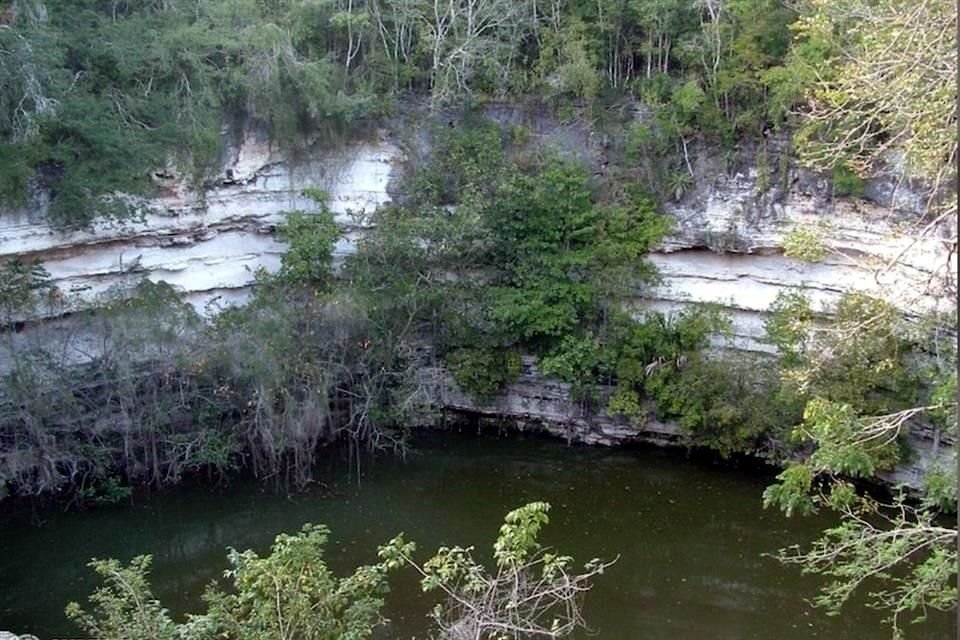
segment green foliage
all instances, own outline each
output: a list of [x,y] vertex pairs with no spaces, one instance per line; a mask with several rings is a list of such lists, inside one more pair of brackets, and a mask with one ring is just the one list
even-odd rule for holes
[[818,232],[808,228],[798,227],[791,231],[783,240],[784,255],[806,262],[820,262],[826,255],[826,248],[822,237]]
[[847,295],[838,303],[833,319],[818,322],[807,299],[797,294],[784,294],[773,305],[767,325],[768,339],[780,349],[782,376],[785,392],[804,404],[803,419],[794,431],[797,442],[816,442],[817,448],[808,462],[819,474],[825,471],[854,477],[870,477],[879,469],[890,469],[903,454],[898,438],[904,422],[898,416],[918,404],[921,394],[910,332],[898,312],[885,302],[858,294]]
[[[839,491],[844,497],[835,498],[836,491],[820,501],[836,508],[845,508],[848,515],[838,525],[827,529],[807,552],[795,547],[780,551],[780,560],[800,565],[805,573],[819,574],[830,578],[813,604],[825,608],[830,615],[839,615],[842,606],[859,587],[869,585],[869,605],[889,612],[888,622],[893,626],[893,638],[904,638],[902,619],[909,616],[914,623],[924,620],[929,609],[950,610],[956,606],[956,530],[941,526],[935,521],[934,512],[915,510],[900,493],[890,505],[882,505],[869,498],[856,498],[848,485]],[[903,570],[893,571],[894,566],[900,566]]]
[[[847,294],[835,307],[832,331],[817,331],[809,321],[808,311],[782,311],[779,302],[775,304],[772,323],[774,340],[784,340],[783,347],[791,358],[796,357],[796,364],[785,362],[784,378],[802,393],[849,404],[861,412],[878,414],[914,406],[918,398],[917,372],[911,363],[911,345],[910,334],[899,312],[887,302],[861,294]],[[789,309],[804,305],[801,299],[784,298]],[[787,333],[776,334],[785,326],[789,327]]]
[[756,195],[760,197],[764,196],[770,188],[772,183],[772,172],[768,155],[765,143],[758,151],[756,158],[757,179],[756,180]]
[[445,600],[436,606],[431,616],[444,637],[452,637],[468,628],[475,637],[518,639],[528,637],[566,638],[585,625],[581,612],[583,594],[591,588],[591,581],[613,563],[594,559],[587,563],[580,574],[573,572],[573,558],[551,552],[539,543],[540,530],[549,523],[549,503],[533,502],[507,513],[493,547],[496,570],[493,574],[472,556],[473,547],[441,547],[434,556],[420,566],[411,557],[412,545],[397,537],[380,550],[380,557],[390,562],[402,561],[416,568],[422,577],[421,586],[424,592],[441,591]]
[[717,308],[707,306],[683,311],[669,316],[656,312],[646,314],[641,321],[636,322],[623,314],[613,315],[611,323],[611,357],[609,361],[621,385],[640,385],[659,369],[668,369],[682,366],[683,361],[706,347],[712,335],[724,332],[729,328],[729,319]]
[[865,191],[865,183],[864,179],[846,165],[840,164],[833,168],[832,174],[833,190],[834,195],[844,197],[848,196],[859,198],[863,196]]
[[299,637],[320,640],[358,640],[369,637],[381,620],[379,613],[388,590],[386,580],[388,568],[383,564],[362,566],[349,576],[338,578],[327,567],[323,557],[329,533],[326,527],[307,524],[295,535],[281,534],[276,537],[269,556],[261,557],[250,550],[242,552],[230,550],[228,557],[231,567],[224,574],[233,581],[229,592],[213,587],[205,594],[208,610],[204,617],[191,619],[189,626],[204,629],[208,637],[222,637],[234,640],[254,640],[266,637]]
[[765,324],[766,337],[779,351],[783,364],[788,367],[795,366],[799,363],[806,349],[805,342],[808,338],[813,328],[814,314],[808,298],[801,293],[795,292],[781,292],[769,310],[769,317]]
[[387,590],[387,573],[399,566],[395,561],[360,567],[348,577],[336,578],[326,565],[323,556],[329,532],[325,527],[306,524],[297,535],[278,534],[268,556],[262,558],[252,551],[230,550],[228,557],[231,567],[224,575],[232,580],[231,590],[224,591],[214,584],[205,593],[207,612],[189,616],[188,623],[176,624],[153,596],[148,583],[150,556],[137,556],[127,567],[114,560],[94,560],[90,565],[105,581],[89,599],[94,606],[93,612],[84,611],[76,602],[67,606],[67,615],[92,636],[106,640],[124,640],[130,638],[150,638],[160,640],[259,640],[266,637],[303,638],[313,640],[359,640],[369,637],[381,620],[380,613]]
[[[223,122],[266,122],[275,140],[294,147],[318,131],[330,137],[364,119],[389,112],[398,97],[410,91],[430,93],[434,104],[464,105],[469,101],[535,92],[574,112],[570,99],[586,103],[636,89],[655,107],[659,144],[676,159],[680,140],[701,133],[728,141],[734,134],[757,133],[769,116],[776,124],[811,80],[789,65],[812,54],[789,52],[793,11],[775,0],[736,0],[714,15],[692,0],[576,3],[528,11],[516,3],[498,0],[475,7],[468,21],[460,4],[439,11],[427,0],[377,0],[266,3],[253,0],[197,0],[189,9],[174,3],[108,4],[79,0],[66,0],[12,13],[13,22],[0,33],[0,188],[4,204],[23,204],[32,177],[53,194],[50,214],[60,225],[87,224],[99,215],[131,216],[143,210],[136,200],[112,197],[116,193],[149,194],[151,173],[174,163],[200,185],[217,161]],[[460,191],[454,177],[431,185],[434,202]],[[500,145],[480,145],[445,167],[463,167]]]
[[636,390],[631,388],[617,387],[616,391],[612,394],[608,401],[607,410],[609,413],[623,415],[641,423],[644,416],[644,410],[641,404],[640,395]]
[[5,99],[0,102],[0,156],[18,158],[0,170],[3,202],[13,204],[24,203],[27,180],[32,174],[52,194],[50,217],[61,225],[87,224],[98,216],[130,217],[141,210],[135,200],[113,197],[115,193],[144,194],[151,189],[150,174],[173,163],[200,183],[218,158],[222,123],[235,115],[250,116],[268,124],[276,139],[292,145],[303,131],[335,129],[368,112],[370,98],[354,89],[317,39],[324,23],[302,22],[301,7],[269,8],[253,0],[199,1],[188,11],[171,3],[137,6],[129,3],[113,6],[79,0],[50,3],[48,20],[18,20],[1,34],[0,81]]
[[333,277],[333,269],[332,254],[339,232],[332,213],[325,207],[314,213],[292,212],[288,214],[285,222],[278,227],[278,234],[290,244],[283,256],[278,278],[286,285],[311,287],[318,291],[322,291],[331,288]]
[[120,640],[130,638],[154,638],[158,640],[173,640],[179,637],[176,625],[165,608],[154,597],[149,587],[148,574],[151,561],[150,556],[136,556],[126,567],[116,560],[94,560],[89,564],[105,583],[96,589],[89,599],[94,608],[92,613],[83,610],[77,602],[70,603],[66,609],[67,616],[93,637],[109,640]]
[[[830,3],[809,2],[799,5],[800,14],[794,26],[797,35],[792,68],[815,79],[808,88],[806,113],[797,136],[802,159],[817,168],[837,171],[853,196],[863,186],[851,173],[864,176],[887,162],[892,141],[904,161],[904,175],[929,183],[932,196],[956,171],[951,158],[957,145],[956,131],[938,124],[956,118],[956,87],[951,83],[956,74],[956,31],[951,28],[957,20],[957,6],[947,0],[937,0],[924,5],[920,12],[909,1],[899,0],[878,4],[864,0],[836,0]],[[945,212],[955,212],[955,199],[947,199]],[[933,197],[932,206],[941,206]]]
[[778,483],[771,485],[764,490],[763,497],[764,507],[775,506],[788,516],[799,515],[807,515],[816,511],[816,505],[810,494],[813,487],[814,473],[810,466],[803,464],[791,464],[777,476]]
[[544,29],[536,69],[537,75],[543,79],[545,93],[554,97],[570,96],[588,101],[595,99],[599,93],[603,79],[597,67],[596,57],[591,50],[591,35],[588,24],[578,17],[572,15],[560,33]]
[[581,324],[595,316],[603,294],[615,293],[613,285],[630,286],[649,279],[652,271],[642,260],[642,256],[661,238],[667,228],[649,201],[642,200],[606,211],[596,207],[585,168],[553,159],[535,176],[518,175],[507,181],[495,206],[489,211],[494,262],[503,266],[494,289],[492,315],[509,335],[517,336],[538,350],[546,351]]
[[[861,585],[869,584],[870,605],[887,611],[896,637],[902,637],[901,617],[911,613],[921,620],[928,608],[949,609],[956,605],[956,529],[941,526],[937,520],[940,513],[956,509],[956,476],[932,468],[926,478],[924,494],[919,502],[910,502],[901,494],[888,506],[857,490],[848,478],[870,478],[879,470],[891,469],[905,454],[900,443],[916,422],[941,421],[945,410],[956,413],[955,360],[956,346],[942,318],[933,316],[914,325],[887,303],[861,294],[848,294],[837,304],[832,317],[815,317],[807,300],[800,296],[783,296],[775,303],[767,329],[771,341],[781,349],[784,392],[804,404],[802,421],[793,429],[792,438],[805,447],[806,461],[789,466],[764,493],[764,506],[775,506],[789,515],[809,513],[823,506],[840,514],[839,525],[826,529],[807,551],[796,548],[781,551],[780,560],[802,566],[802,570],[829,578],[815,602],[834,615]],[[922,378],[934,384],[919,384]]]
[[79,493],[79,499],[96,505],[115,504],[132,496],[132,488],[128,486],[124,486],[119,478],[111,476],[100,482],[96,483],[92,486],[84,487]]
[[799,427],[808,439],[817,442],[818,448],[810,457],[809,462],[816,469],[827,469],[847,477],[871,477],[879,469],[890,470],[900,457],[896,441],[892,436],[871,439],[861,436],[865,426],[853,407],[847,404],[828,401],[821,398],[814,398],[808,401],[804,409],[803,423]]
[[687,171],[681,170],[674,171],[667,177],[667,189],[673,196],[674,200],[679,201],[683,195],[694,183],[693,179]]
[[[587,395],[596,373],[593,366],[582,368],[570,342],[597,322],[608,305],[656,277],[645,256],[670,228],[650,196],[631,192],[601,206],[585,167],[553,156],[529,166],[509,162],[503,151],[503,134],[488,122],[469,122],[438,132],[437,153],[413,177],[416,199],[408,208],[386,211],[374,235],[348,263],[348,273],[358,292],[378,292],[377,310],[409,298],[409,313],[398,315],[408,324],[430,325],[447,366],[465,391],[487,398],[516,375],[515,354],[518,350],[545,355],[547,368],[565,378],[576,369],[580,379],[578,390]],[[367,261],[373,256],[392,247],[400,251],[388,260]]]
[[413,178],[411,190],[416,204],[440,206],[459,203],[475,195],[491,196],[503,180],[506,163],[501,132],[493,122],[469,116],[463,123],[453,128],[440,129],[434,132],[434,144],[426,164]]
[[936,468],[927,471],[924,480],[924,490],[923,503],[933,509],[949,514],[957,512],[957,496],[958,488],[956,480],[956,475],[953,469]]
[[550,504],[543,502],[532,502],[507,514],[504,519],[504,523],[500,528],[498,537],[493,547],[498,567],[509,568],[515,568],[525,562],[531,555],[539,549],[538,538],[541,528],[549,523],[548,513],[550,508]]
[[459,348],[448,352],[443,360],[461,389],[481,399],[487,399],[505,386],[515,381],[519,375],[521,366],[519,354],[514,350],[502,350]]
[[77,602],[67,605],[67,616],[94,637],[106,640],[149,638],[156,640],[260,640],[273,637],[312,640],[359,640],[370,637],[383,620],[380,614],[388,589],[388,573],[412,564],[422,576],[421,586],[425,592],[441,590],[447,599],[436,606],[432,614],[442,633],[449,633],[452,627],[468,623],[491,628],[482,637],[525,637],[529,634],[563,638],[584,625],[580,610],[583,594],[590,589],[592,579],[614,563],[591,560],[580,574],[572,572],[573,558],[549,552],[539,543],[540,530],[548,523],[549,503],[532,502],[507,514],[493,548],[498,571],[493,575],[471,557],[472,548],[443,547],[421,567],[411,560],[417,546],[400,535],[379,549],[380,563],[358,567],[351,575],[338,579],[327,566],[323,556],[330,532],[322,525],[305,524],[298,534],[278,534],[268,556],[262,557],[252,551],[229,550],[228,590],[213,582],[203,596],[208,608],[205,613],[188,615],[186,623],[176,623],[151,593],[148,577],[150,556],[137,556],[125,567],[116,560],[95,560],[89,564],[105,582],[89,597],[94,610],[87,612]]
[[598,378],[604,355],[603,348],[598,338],[593,335],[582,336],[566,335],[554,351],[545,355],[540,361],[540,369],[544,374],[557,377],[572,384],[571,394],[574,399],[586,399],[592,396],[591,392]]
[[[111,197],[116,193],[149,194],[151,173],[174,163],[200,185],[217,161],[223,122],[266,122],[275,140],[294,147],[318,131],[330,137],[366,119],[387,113],[399,97],[411,91],[430,93],[433,104],[465,105],[479,100],[536,93],[574,114],[581,104],[638,92],[654,110],[658,153],[669,157],[666,168],[679,176],[681,146],[698,134],[731,143],[736,135],[756,135],[768,121],[778,125],[815,78],[802,67],[813,55],[812,35],[790,47],[794,10],[774,0],[736,0],[716,12],[691,0],[577,3],[526,10],[515,2],[495,0],[474,8],[468,21],[460,4],[439,11],[427,0],[377,0],[265,3],[254,0],[198,0],[188,9],[174,3],[109,5],[84,0],[64,0],[43,11],[24,11],[0,36],[0,190],[5,204],[23,204],[31,176],[52,192],[51,216],[62,224],[84,224],[101,215],[130,216],[142,211],[135,200]],[[461,191],[453,175],[415,192],[436,203]],[[444,168],[466,167],[500,144],[465,147]]]
[[687,432],[694,443],[712,448],[724,455],[754,450],[769,437],[778,435],[783,425],[799,417],[798,408],[789,396],[781,393],[769,366],[748,360],[746,356],[728,357],[706,357],[703,352],[712,338],[729,331],[729,319],[715,307],[703,307],[668,316],[650,312],[639,322],[622,313],[611,312],[598,334],[570,334],[540,360],[542,372],[570,383],[572,396],[583,401],[596,399],[597,384],[616,384],[616,390],[607,402],[607,411],[641,422],[646,414],[643,399],[653,400],[659,418],[673,420]]
[[745,355],[719,359],[706,358],[695,353],[674,369],[665,367],[657,369],[646,381],[645,389],[656,402],[658,412],[662,417],[672,419],[691,435],[694,443],[714,449],[724,456],[739,452],[755,452],[769,438],[779,435],[785,422],[792,419],[796,409],[778,397],[776,384],[771,383],[772,373],[760,363],[751,363]]
[[41,264],[26,264],[19,260],[11,260],[0,267],[0,326],[23,319],[36,310],[47,299],[57,296],[57,290],[49,283],[49,274]]

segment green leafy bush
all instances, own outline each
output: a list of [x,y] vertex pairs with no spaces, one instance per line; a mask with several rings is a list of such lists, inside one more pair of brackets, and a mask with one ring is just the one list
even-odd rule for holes
[[505,386],[515,381],[520,374],[521,364],[519,355],[515,350],[493,349],[480,349],[458,348],[446,354],[444,361],[459,386],[465,391],[481,399],[488,399]]
[[127,567],[114,560],[94,560],[89,564],[105,582],[90,598],[94,611],[88,612],[75,602],[67,606],[67,615],[92,636],[106,640],[123,640],[129,638],[153,638],[159,640],[209,640],[215,638],[233,640],[260,640],[265,637],[301,637],[316,640],[360,640],[369,636],[382,620],[379,614],[387,590],[387,573],[400,565],[388,562],[359,567],[352,575],[339,579],[328,569],[323,556],[329,533],[326,527],[306,524],[296,535],[281,534],[276,537],[268,556],[262,557],[250,550],[242,552],[231,550],[228,556],[230,567],[224,574],[233,582],[228,592],[213,584],[206,592],[207,612],[190,616],[186,623],[178,624],[152,595],[148,580],[150,556],[137,556]]
[[277,228],[281,238],[289,242],[289,247],[282,257],[278,277],[285,285],[311,287],[319,291],[329,289],[333,283],[333,249],[339,235],[339,231],[330,210],[325,207],[316,213],[292,212],[288,214],[285,222]]
[[832,173],[833,189],[834,195],[838,196],[859,198],[864,196],[865,190],[865,182],[863,178],[846,165],[841,164],[834,167]]
[[762,363],[750,362],[748,356],[729,356],[721,358],[707,358],[695,353],[678,366],[661,368],[648,377],[644,387],[656,403],[658,413],[664,418],[673,419],[691,436],[694,443],[711,448],[725,456],[741,452],[754,452],[770,438],[780,434],[786,421],[791,419],[789,408],[778,402],[776,385],[770,383],[771,378],[776,379]]

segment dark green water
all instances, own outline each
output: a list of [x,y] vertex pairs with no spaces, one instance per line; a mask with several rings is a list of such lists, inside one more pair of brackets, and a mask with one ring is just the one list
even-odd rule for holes
[[[66,601],[85,598],[96,584],[85,564],[90,557],[116,557],[125,561],[141,552],[155,555],[153,581],[158,597],[178,615],[198,609],[202,587],[223,572],[227,545],[266,551],[276,533],[297,530],[304,522],[327,523],[333,533],[328,555],[331,566],[340,572],[374,559],[376,546],[402,531],[420,544],[421,558],[441,544],[474,544],[487,552],[505,512],[530,500],[548,500],[555,509],[543,540],[582,561],[595,557],[622,556],[587,598],[586,617],[604,640],[697,640],[890,639],[877,613],[853,606],[838,618],[829,618],[805,604],[815,591],[816,581],[761,555],[788,544],[808,540],[824,521],[789,520],[761,508],[760,494],[768,478],[688,460],[677,451],[570,448],[555,440],[526,437],[503,438],[433,433],[408,460],[386,459],[365,462],[360,485],[346,478],[346,462],[329,462],[326,489],[287,500],[250,483],[236,483],[226,490],[190,489],[131,507],[70,514],[52,513],[41,527],[5,526],[0,531],[0,629],[35,633],[43,639],[79,636],[61,612]],[[414,575],[407,573],[397,579],[386,613],[393,622],[377,636],[388,640],[425,636],[428,602],[417,593]],[[957,637],[953,616],[939,615],[907,632],[911,640],[945,640]]]

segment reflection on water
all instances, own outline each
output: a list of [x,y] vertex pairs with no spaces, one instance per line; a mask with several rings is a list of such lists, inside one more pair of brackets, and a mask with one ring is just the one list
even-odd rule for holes
[[[323,471],[324,489],[287,499],[249,483],[237,483],[227,490],[191,489],[132,507],[71,514],[51,514],[43,527],[4,526],[0,532],[0,628],[34,633],[43,638],[76,636],[76,631],[61,613],[67,600],[86,598],[96,583],[85,563],[92,557],[116,557],[125,561],[140,553],[154,554],[153,582],[158,597],[177,615],[202,609],[198,598],[205,585],[222,574],[227,546],[265,551],[277,532],[298,530],[304,522],[325,523],[333,530],[327,558],[340,574],[375,558],[376,547],[401,531],[420,544],[421,558],[441,544],[474,544],[486,554],[506,511],[530,500],[547,500],[555,507],[543,540],[584,562],[592,557],[622,556],[587,599],[586,616],[601,638],[657,640],[786,640],[814,638],[888,640],[890,634],[877,613],[854,607],[838,618],[828,618],[804,602],[815,593],[816,581],[763,555],[789,544],[807,541],[826,520],[788,520],[761,507],[760,493],[769,479],[687,460],[675,451],[572,448],[548,439],[431,434],[406,461],[388,457],[367,461],[359,483],[346,477],[347,464],[334,454]],[[377,634],[386,640],[424,636],[429,600],[419,594],[415,576],[408,572],[396,578],[386,613],[393,622]],[[939,615],[923,626],[910,629],[909,639],[942,640],[957,637],[953,616]]]

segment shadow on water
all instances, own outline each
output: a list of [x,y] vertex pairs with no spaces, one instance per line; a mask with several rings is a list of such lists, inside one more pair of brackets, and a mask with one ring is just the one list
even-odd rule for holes
[[[762,510],[760,495],[771,476],[753,469],[732,469],[673,450],[568,447],[555,440],[530,436],[495,437],[450,433],[424,437],[407,460],[385,457],[365,459],[359,483],[349,477],[347,457],[330,456],[318,474],[322,484],[311,491],[288,498],[245,480],[224,489],[193,487],[128,507],[73,513],[51,513],[42,527],[5,526],[0,529],[0,628],[34,633],[43,638],[76,636],[77,630],[62,616],[65,602],[84,599],[97,584],[86,563],[91,557],[115,557],[125,561],[140,553],[154,554],[153,584],[158,598],[178,616],[201,609],[200,596],[205,585],[223,574],[227,546],[266,551],[276,533],[297,530],[306,522],[325,523],[333,531],[327,555],[331,567],[342,575],[358,564],[374,561],[377,546],[401,531],[418,542],[421,560],[442,544],[474,545],[486,556],[505,512],[530,500],[546,500],[554,506],[543,540],[583,562],[592,557],[622,557],[588,596],[585,615],[601,638],[659,640],[827,639],[888,640],[890,634],[877,613],[856,605],[830,619],[804,601],[814,595],[817,581],[762,555],[787,545],[809,541],[828,519],[784,519],[779,513]],[[429,601],[418,592],[415,575],[408,571],[395,579],[386,612],[392,623],[378,632],[378,639],[424,637]],[[909,639],[946,640],[956,637],[955,619],[949,615],[936,615],[926,624],[908,630]]]

